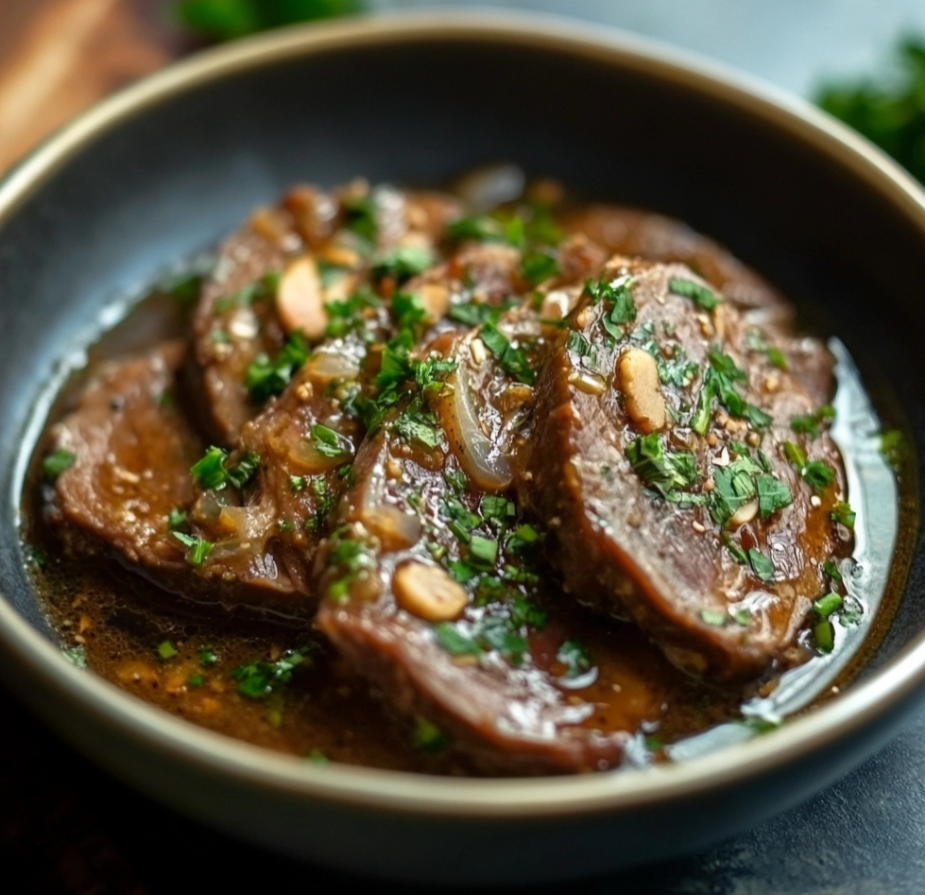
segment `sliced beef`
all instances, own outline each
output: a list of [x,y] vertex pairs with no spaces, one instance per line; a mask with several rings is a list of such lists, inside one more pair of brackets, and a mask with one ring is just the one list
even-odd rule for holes
[[269,397],[281,391],[299,362],[277,363],[289,340],[296,341],[295,355],[304,354],[304,346],[319,343],[329,330],[328,302],[345,302],[359,287],[388,297],[404,280],[437,261],[435,245],[447,220],[459,211],[454,200],[436,193],[404,193],[384,186],[373,190],[361,182],[330,194],[313,187],[297,187],[287,193],[276,207],[260,210],[222,245],[214,274],[205,284],[194,315],[195,362],[191,375],[201,397],[204,425],[209,438],[224,446],[233,446],[244,424],[254,417]]
[[681,669],[720,680],[750,677],[797,658],[795,639],[812,601],[824,593],[823,562],[850,550],[851,532],[833,519],[844,499],[845,481],[840,455],[826,431],[826,402],[833,391],[832,359],[819,341],[787,337],[779,328],[755,326],[685,266],[647,263],[616,257],[588,287],[539,380],[536,414],[523,458],[520,494],[551,525],[558,563],[574,599],[632,617]]
[[[422,717],[448,734],[453,743],[488,769],[519,773],[567,772],[614,766],[620,762],[628,736],[640,721],[638,708],[615,698],[616,666],[603,659],[583,684],[576,684],[561,658],[587,636],[587,627],[559,611],[539,582],[549,574],[534,565],[540,535],[531,525],[517,526],[517,505],[509,498],[515,446],[532,407],[535,367],[543,362],[549,331],[536,307],[551,304],[566,313],[589,270],[578,262],[589,250],[578,243],[564,246],[557,255],[558,273],[529,298],[467,332],[444,331],[423,348],[398,393],[406,397],[360,447],[333,536],[319,554],[318,568],[324,595],[316,623],[358,670],[375,682],[402,715]],[[534,288],[523,279],[515,285],[523,292]]]
[[558,657],[569,640],[569,630],[550,624],[537,592],[538,573],[515,552],[513,506],[504,497],[486,505],[486,493],[468,483],[445,444],[430,450],[405,440],[395,420],[365,442],[354,465],[354,480],[338,516],[339,524],[321,559],[323,600],[315,622],[359,672],[371,678],[400,714],[430,726],[487,770],[525,773],[564,772],[612,767],[620,762],[630,725],[597,726],[598,702],[569,687],[568,669]]
[[46,516],[59,530],[69,551],[89,553],[112,553],[127,566],[137,570],[163,588],[199,602],[262,607],[294,614],[290,599],[269,600],[262,579],[228,581],[189,564],[190,551],[171,530],[171,520],[182,536],[189,529],[177,519],[195,499],[190,467],[201,457],[204,447],[176,403],[175,379],[186,349],[180,343],[160,345],[143,356],[104,364],[86,387],[73,410],[52,429],[53,448],[74,459],[47,490]]
[[405,351],[401,326],[411,337],[435,323],[450,304],[477,297],[488,308],[510,294],[520,256],[512,250],[478,246],[463,251],[409,282],[402,296],[419,296],[418,305],[382,302],[372,296],[339,317],[340,335],[327,339],[315,348],[284,392],[242,428],[237,448],[223,462],[232,469],[242,462],[256,466],[252,478],[238,489],[222,481],[219,489],[200,487],[190,515],[194,534],[214,546],[203,564],[203,572],[226,581],[263,582],[270,596],[281,586],[311,600],[316,596],[311,571],[319,544],[328,531],[328,514],[338,501],[369,417],[363,409],[375,393],[384,352]]
[[566,233],[581,233],[613,254],[662,262],[677,262],[685,264],[722,292],[726,299],[738,308],[758,312],[764,321],[786,322],[792,319],[792,307],[772,286],[718,244],[676,220],[626,206],[594,204],[562,214],[560,223]]

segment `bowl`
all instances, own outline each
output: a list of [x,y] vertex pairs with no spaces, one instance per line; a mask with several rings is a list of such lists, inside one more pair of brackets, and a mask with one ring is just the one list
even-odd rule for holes
[[624,772],[549,779],[446,779],[333,765],[322,767],[230,740],[168,716],[74,666],[61,655],[28,580],[18,530],[25,464],[50,402],[51,389],[128,297],[177,260],[214,243],[250,211],[298,180],[335,184],[360,174],[372,180],[436,186],[478,164],[506,159],[595,197],[646,207],[679,218],[731,248],[845,343],[874,392],[881,417],[907,428],[914,456],[920,458],[925,422],[919,343],[925,331],[925,195],[907,175],[858,137],[804,104],[731,72],[625,34],[540,16],[429,14],[396,16],[288,30],[201,54],[128,89],[77,119],[27,158],[0,184],[0,423],[6,436],[0,445],[0,674],[62,736],[114,774],[159,800],[230,833],[305,859],[356,872],[431,883],[527,882],[584,876],[701,849],[803,800],[855,766],[889,740],[925,691],[925,553],[919,535],[921,488],[910,463],[900,500],[903,534],[893,555],[876,557],[897,607],[871,639],[853,680],[840,696],[790,720],[774,733],[681,762]]

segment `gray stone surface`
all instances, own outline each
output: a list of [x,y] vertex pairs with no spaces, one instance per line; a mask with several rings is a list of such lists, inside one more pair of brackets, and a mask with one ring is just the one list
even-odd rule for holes
[[906,30],[925,33],[925,4],[920,0],[569,0],[504,0],[491,4],[474,0],[456,0],[450,4],[423,0],[377,0],[372,4],[380,9],[420,9],[438,6],[465,9],[493,7],[506,9],[542,11],[613,26],[686,49],[741,69],[788,90],[808,96],[824,77],[857,73],[883,62],[896,36]]

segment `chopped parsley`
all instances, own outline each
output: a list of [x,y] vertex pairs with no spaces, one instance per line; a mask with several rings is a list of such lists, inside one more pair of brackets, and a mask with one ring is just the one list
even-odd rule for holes
[[738,391],[737,385],[748,381],[745,372],[738,367],[732,358],[714,347],[709,354],[709,366],[704,375],[704,380],[690,424],[694,431],[701,435],[705,434],[709,425],[714,397],[733,416],[747,419],[755,430],[766,429],[772,421],[771,417],[759,408],[747,402]]
[[77,458],[75,453],[65,449],[59,448],[45,456],[42,462],[43,475],[47,481],[54,481],[58,476],[75,463]]
[[253,479],[260,467],[260,457],[253,451],[249,450],[233,464],[228,463],[228,454],[219,447],[211,446],[200,460],[191,467],[191,474],[195,482],[207,490],[223,490],[229,483],[233,488],[241,489]]
[[367,333],[364,315],[366,310],[377,307],[382,303],[377,297],[366,291],[358,291],[349,296],[346,300],[332,300],[325,303],[325,310],[328,316],[328,322],[325,334],[327,338],[342,338],[351,332],[358,332],[365,337]]
[[626,332],[626,325],[636,321],[637,311],[632,293],[633,278],[629,275],[625,274],[611,280],[587,281],[584,287],[595,303],[604,301],[612,303],[610,311],[603,314],[600,322],[605,331],[615,340],[623,338]]
[[838,501],[831,512],[831,517],[836,523],[840,524],[849,529],[853,529],[856,521],[856,512],[852,510],[849,504],[843,501]]
[[182,528],[187,524],[188,518],[187,512],[178,508],[172,508],[167,516],[168,530],[172,531],[176,531]]
[[708,287],[687,278],[674,277],[669,280],[669,291],[673,294],[691,299],[696,306],[708,311],[712,310],[724,300]]
[[245,697],[256,700],[265,698],[284,687],[291,681],[295,669],[307,661],[311,647],[286,651],[277,660],[270,662],[257,660],[237,666],[231,671],[231,677],[238,683],[238,692]]
[[756,489],[759,505],[759,515],[763,520],[776,511],[789,506],[793,500],[792,492],[787,484],[766,473],[761,473],[756,480]]
[[806,464],[801,471],[801,475],[806,482],[818,493],[823,491],[833,482],[835,475],[835,471],[829,464],[822,461],[814,461]]
[[589,671],[594,666],[591,654],[587,647],[578,640],[572,639],[562,643],[557,652],[556,659],[566,667],[564,678],[575,678]]
[[158,645],[157,650],[159,657],[163,660],[168,660],[177,656],[178,652],[174,644],[169,640],[165,640]]
[[73,647],[63,648],[62,653],[72,664],[79,668],[87,668],[87,658],[85,646],[81,644]]
[[721,627],[725,626],[728,620],[728,616],[724,611],[704,608],[700,612],[701,620],[706,624],[715,627]]
[[249,397],[254,403],[261,404],[270,398],[282,393],[291,380],[294,373],[302,367],[309,356],[310,350],[301,333],[297,331],[289,335],[284,345],[274,359],[263,353],[258,354],[248,366],[245,373],[245,383]]
[[378,197],[375,191],[370,191],[361,195],[345,197],[342,201],[342,207],[345,214],[345,227],[370,247],[377,241],[379,227],[378,218]]
[[899,429],[888,429],[879,434],[879,447],[881,455],[895,473],[899,473],[909,454],[909,447],[904,435]]
[[310,478],[312,493],[316,499],[316,506],[314,515],[307,519],[304,525],[306,531],[315,532],[322,530],[326,520],[336,502],[336,496],[326,476],[321,475]]
[[202,566],[215,546],[204,538],[189,535],[182,532],[174,531],[170,533],[187,548],[186,558],[188,563],[193,566],[198,567]]
[[465,303],[452,304],[446,316],[452,320],[470,327],[478,327],[488,320],[495,310],[491,305],[485,302],[470,301]]
[[449,746],[449,740],[440,728],[421,716],[416,716],[412,739],[414,747],[425,753],[436,753],[444,751]]
[[560,270],[559,264],[553,254],[541,251],[531,251],[524,254],[520,267],[520,277],[530,286],[536,286],[556,276]]
[[323,424],[317,423],[312,425],[310,430],[312,445],[319,455],[328,459],[343,458],[349,457],[352,451],[344,445],[342,437],[336,432]]
[[747,553],[751,567],[755,575],[762,581],[766,583],[773,582],[774,578],[775,570],[774,566],[770,559],[756,549],[750,549]]
[[813,439],[817,438],[820,433],[820,426],[825,422],[831,421],[835,415],[834,408],[830,405],[826,404],[819,407],[814,413],[803,415],[796,415],[791,417],[790,426],[795,433],[804,434]]
[[833,483],[835,476],[835,471],[833,467],[824,461],[808,461],[804,451],[795,443],[788,441],[783,444],[782,449],[786,458],[797,471],[803,480],[818,494],[826,490]]
[[330,540],[331,549],[327,559],[328,567],[337,571],[338,577],[327,585],[326,592],[327,598],[335,602],[343,602],[348,598],[350,586],[372,565],[372,554],[367,544],[351,535],[351,530],[347,527],[342,527],[334,532]]
[[374,280],[381,280],[387,277],[393,280],[397,285],[401,285],[410,279],[422,273],[434,264],[435,257],[432,251],[427,248],[414,246],[406,246],[387,251],[379,255],[372,265],[371,274]]
[[480,337],[485,346],[496,358],[502,369],[520,382],[527,384],[533,384],[535,374],[524,351],[520,348],[515,346],[498,330],[494,319],[490,318],[484,322],[480,331]]
[[626,447],[625,453],[634,470],[648,486],[658,491],[663,496],[675,490],[688,488],[696,482],[698,477],[694,455],[688,452],[669,452],[665,450],[656,432],[645,436],[637,436],[633,443]]
[[843,597],[839,594],[834,592],[830,592],[821,597],[814,602],[812,608],[815,613],[821,618],[828,618],[840,609],[844,603]]
[[740,508],[754,500],[758,500],[760,513],[761,505],[758,490],[760,480],[765,496],[765,509],[769,514],[786,505],[781,502],[786,498],[784,492],[766,479],[761,467],[748,456],[740,456],[726,467],[715,467],[713,478],[715,487],[709,495],[709,512],[714,522],[721,527],[726,525]]

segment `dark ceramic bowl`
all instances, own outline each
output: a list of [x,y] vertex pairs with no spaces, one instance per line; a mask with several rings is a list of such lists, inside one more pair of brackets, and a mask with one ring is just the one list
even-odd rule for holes
[[901,597],[894,616],[845,693],[771,734],[671,766],[578,778],[492,781],[433,778],[336,766],[318,767],[232,741],[169,717],[68,663],[57,650],[25,575],[17,527],[25,457],[34,442],[57,365],[70,363],[101,326],[101,311],[192,251],[212,244],[249,211],[295,181],[342,182],[354,176],[433,186],[478,163],[512,159],[532,173],[553,176],[589,195],[647,207],[678,217],[724,243],[843,340],[874,387],[881,414],[908,425],[917,457],[925,434],[921,344],[925,333],[925,196],[911,180],[865,143],[805,105],[720,70],[619,34],[534,17],[475,18],[431,14],[294,30],[210,52],[163,72],[92,110],[44,145],[0,185],[0,487],[4,496],[0,521],[0,664],[5,680],[74,745],[150,795],[230,832],[312,860],[355,871],[443,883],[545,880],[583,875],[694,850],[757,823],[825,786],[884,744],[921,697],[925,680],[925,563],[918,533],[919,485],[906,473],[902,550],[875,558]]

